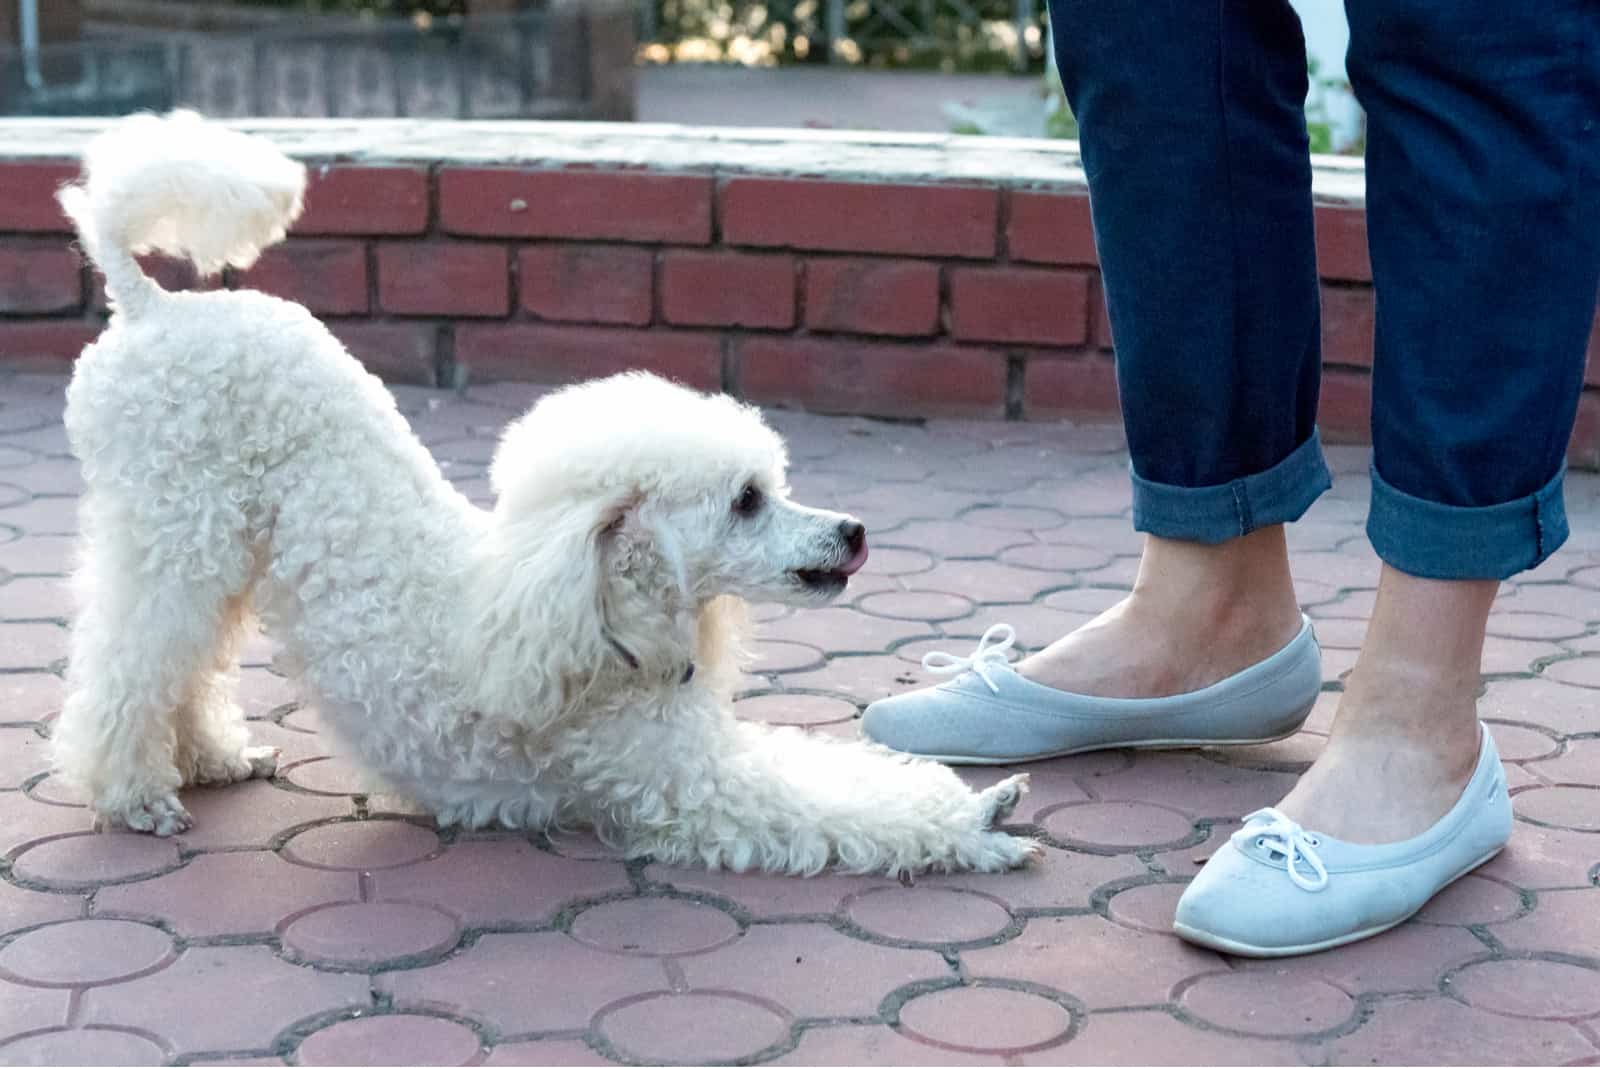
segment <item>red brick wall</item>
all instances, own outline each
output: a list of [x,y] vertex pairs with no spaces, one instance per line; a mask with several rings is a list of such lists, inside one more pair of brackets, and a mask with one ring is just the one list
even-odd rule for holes
[[[227,285],[258,287],[308,304],[373,369],[394,381],[436,384],[499,378],[564,381],[635,366],[655,369],[704,388],[723,388],[760,402],[890,416],[953,414],[997,418],[1115,417],[1116,388],[1086,200],[1082,196],[1004,188],[998,184],[899,184],[589,169],[517,169],[445,165],[340,165],[316,169],[305,215],[290,241]],[[73,258],[52,191],[75,170],[69,163],[0,163],[0,363],[63,366],[97,330],[104,313],[97,285]],[[1325,206],[1318,210],[1318,253],[1323,277],[1325,377],[1321,419],[1330,438],[1359,439],[1366,433],[1373,308],[1361,210]],[[1600,359],[1592,359],[1572,459],[1586,466],[1600,466]],[[168,286],[190,282],[178,264],[151,265]]]

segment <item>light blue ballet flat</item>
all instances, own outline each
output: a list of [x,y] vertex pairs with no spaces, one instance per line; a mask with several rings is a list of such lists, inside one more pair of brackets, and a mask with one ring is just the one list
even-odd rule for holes
[[950,764],[1006,764],[1118,747],[1159,748],[1256,744],[1293,734],[1309,715],[1322,686],[1320,651],[1308,618],[1299,632],[1281,651],[1231,677],[1197,691],[1155,699],[1110,699],[1067,693],[1027,680],[1010,667],[1009,653],[1015,642],[1014,628],[1002,622],[989,628],[970,657],[933,652],[922,658],[925,669],[958,675],[949,683],[876,701],[865,712],[861,728],[866,738],[903,752]]
[[1503,769],[1489,730],[1481,729],[1482,742],[1476,771],[1453,808],[1434,827],[1411,839],[1384,845],[1359,845],[1316,834],[1271,808],[1255,812],[1207,862],[1179,900],[1173,931],[1188,941],[1231,954],[1255,957],[1279,957],[1311,953],[1367,938],[1393,928],[1420,910],[1440,890],[1494,857],[1506,845],[1512,831],[1512,810]]

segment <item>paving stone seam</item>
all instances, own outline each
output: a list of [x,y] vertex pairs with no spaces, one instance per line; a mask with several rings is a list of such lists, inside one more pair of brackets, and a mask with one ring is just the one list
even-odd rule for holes
[[152,1043],[164,1054],[166,1063],[183,1063],[176,1058],[175,1050],[171,1043],[155,1033],[131,1026],[96,1024],[79,1025],[70,1023],[66,1025],[49,1026],[7,1036],[0,1044],[0,1063],[10,1063],[4,1061],[5,1047],[23,1040],[49,1034],[79,1030],[92,1031],[102,1031],[131,1034]]

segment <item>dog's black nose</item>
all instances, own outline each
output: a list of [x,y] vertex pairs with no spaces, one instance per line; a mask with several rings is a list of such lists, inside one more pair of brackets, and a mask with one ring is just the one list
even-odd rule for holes
[[866,530],[863,524],[853,519],[845,519],[839,526],[840,535],[853,553],[859,551],[864,543],[866,535]]

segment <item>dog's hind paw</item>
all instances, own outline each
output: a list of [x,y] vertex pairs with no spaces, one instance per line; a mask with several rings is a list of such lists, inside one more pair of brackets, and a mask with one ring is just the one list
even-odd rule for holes
[[189,830],[193,825],[193,819],[174,793],[168,795],[130,804],[117,811],[105,814],[96,822],[124,826],[131,830],[167,837]]

